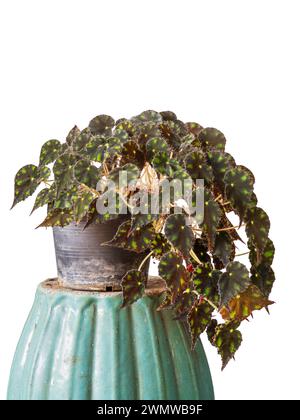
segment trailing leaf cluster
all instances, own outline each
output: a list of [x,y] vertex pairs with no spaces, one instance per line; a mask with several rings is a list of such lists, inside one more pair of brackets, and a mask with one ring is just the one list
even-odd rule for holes
[[[226,139],[222,132],[214,128],[205,128],[194,122],[182,123],[173,112],[146,111],[130,119],[123,118],[115,122],[110,116],[100,115],[92,119],[87,128],[81,130],[75,126],[69,133],[64,143],[54,139],[48,141],[42,146],[38,165],[26,165],[19,170],[15,178],[15,193],[13,206],[35,193],[40,185],[44,186],[37,194],[32,211],[47,205],[47,216],[39,226],[65,226],[71,223],[105,223],[119,214],[98,214],[96,207],[97,200],[107,200],[105,192],[99,192],[98,183],[116,179],[121,170],[126,170],[130,181],[130,187],[117,189],[117,204],[128,205],[129,199],[136,191],[145,190],[150,193],[159,188],[163,180],[182,179],[190,180],[192,187],[196,192],[196,179],[204,179],[204,219],[199,221],[196,216],[191,224],[186,224],[186,219],[194,216],[185,208],[183,214],[174,213],[176,197],[171,195],[167,213],[163,208],[160,214],[132,214],[130,219],[121,224],[115,236],[107,245],[119,247],[139,253],[149,251],[148,255],[159,260],[159,274],[167,285],[163,300],[158,310],[172,308],[176,319],[186,319],[190,328],[192,347],[196,345],[199,335],[206,330],[209,340],[221,355],[223,369],[241,344],[242,336],[238,329],[241,322],[251,316],[254,310],[266,308],[273,303],[269,298],[275,277],[271,267],[274,255],[274,245],[269,237],[270,221],[265,211],[257,206],[257,199],[253,191],[255,179],[251,171],[244,166],[237,164],[232,156],[225,151]],[[146,283],[145,275],[140,267],[127,272],[122,281],[123,293],[123,306],[133,303],[143,295]],[[237,243],[243,242],[238,232],[241,227],[247,233],[250,270],[238,260]],[[239,226],[233,226],[228,216],[233,211],[239,218]],[[217,314],[222,321],[218,324]]]

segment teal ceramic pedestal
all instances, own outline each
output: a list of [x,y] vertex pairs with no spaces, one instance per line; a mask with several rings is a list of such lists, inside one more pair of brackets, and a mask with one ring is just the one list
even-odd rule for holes
[[194,352],[190,352],[190,340],[184,323],[173,320],[171,311],[156,311],[159,297],[157,289],[150,287],[147,291],[147,295],[128,308],[120,309],[122,298],[121,293],[115,292],[102,293],[64,289],[59,286],[55,279],[39,285],[33,306],[18,344],[11,371],[8,392],[8,400],[122,400],[133,399],[210,400],[214,398],[213,389],[209,368],[202,345],[199,339]]

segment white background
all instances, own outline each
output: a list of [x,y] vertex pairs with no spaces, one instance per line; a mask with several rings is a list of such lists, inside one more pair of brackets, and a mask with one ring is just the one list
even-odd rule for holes
[[244,341],[233,362],[221,374],[219,357],[214,349],[203,339],[212,372],[217,399],[299,399],[299,344],[299,302],[300,282],[298,266],[299,257],[299,109],[300,87],[299,42],[300,36],[299,1],[181,0],[33,1],[1,1],[0,32],[1,47],[0,66],[1,135],[0,140],[1,219],[0,364],[0,398],[5,399],[9,370],[16,343],[33,300],[36,286],[43,279],[56,275],[51,230],[33,229],[43,219],[44,211],[38,211],[29,218],[33,200],[18,205],[13,211],[9,212],[13,197],[13,180],[15,172],[23,165],[37,162],[41,144],[51,138],[63,139],[75,122],[83,129],[92,117],[101,113],[111,114],[115,118],[134,115],[146,109],[164,110],[171,109],[184,121],[195,120],[206,126],[214,126],[225,132],[229,152],[233,154],[238,163],[248,166],[256,176],[256,191],[260,204],[268,213],[272,222],[270,235],[277,248],[275,267],[277,280],[271,296],[277,303],[270,308],[271,317],[264,311],[255,314],[254,320],[242,327]]

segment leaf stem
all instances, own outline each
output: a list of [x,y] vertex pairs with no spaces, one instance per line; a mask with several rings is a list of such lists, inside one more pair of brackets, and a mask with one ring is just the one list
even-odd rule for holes
[[44,181],[43,181],[45,185],[49,187],[49,188],[53,185],[49,183],[50,182]]
[[202,295],[198,292],[196,290],[192,290],[192,294],[193,292],[197,297],[198,298],[202,296],[203,300],[204,300],[208,303],[217,311],[218,311],[218,307],[206,297]]
[[106,162],[103,162],[103,168],[104,174],[106,177],[109,173],[109,172]]
[[251,252],[249,251],[246,252],[234,255],[236,256],[234,257],[237,257],[249,254]]
[[191,249],[190,252],[191,257],[199,264],[202,265],[202,263],[199,259],[195,253],[193,249]]
[[119,195],[119,196],[126,206],[131,209],[134,209],[134,206],[129,203],[124,197],[121,192],[121,190],[120,192],[117,188],[116,191]]
[[217,229],[218,232],[223,231],[227,231],[239,229],[241,227],[245,225],[243,224],[240,226],[235,226],[223,228]]
[[138,271],[142,271],[141,270],[146,261],[150,258],[154,251],[153,250],[148,254],[146,256],[142,261],[139,267],[138,266]]
[[205,301],[211,305],[216,311],[218,311],[218,307],[212,302],[207,298],[205,297],[203,297]]

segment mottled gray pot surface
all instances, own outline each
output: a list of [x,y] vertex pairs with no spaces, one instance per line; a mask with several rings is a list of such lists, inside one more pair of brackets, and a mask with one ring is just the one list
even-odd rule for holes
[[[121,290],[120,283],[125,273],[130,269],[137,268],[145,256],[145,253],[139,254],[114,247],[106,246],[101,246],[101,244],[112,239],[118,228],[123,220],[117,219],[112,221],[101,224],[91,224],[84,230],[85,223],[81,223],[77,225],[73,223],[65,227],[54,227],[53,232],[59,282],[65,287],[70,287],[76,289],[103,290]],[[148,272],[148,265],[146,264],[144,269]]]

